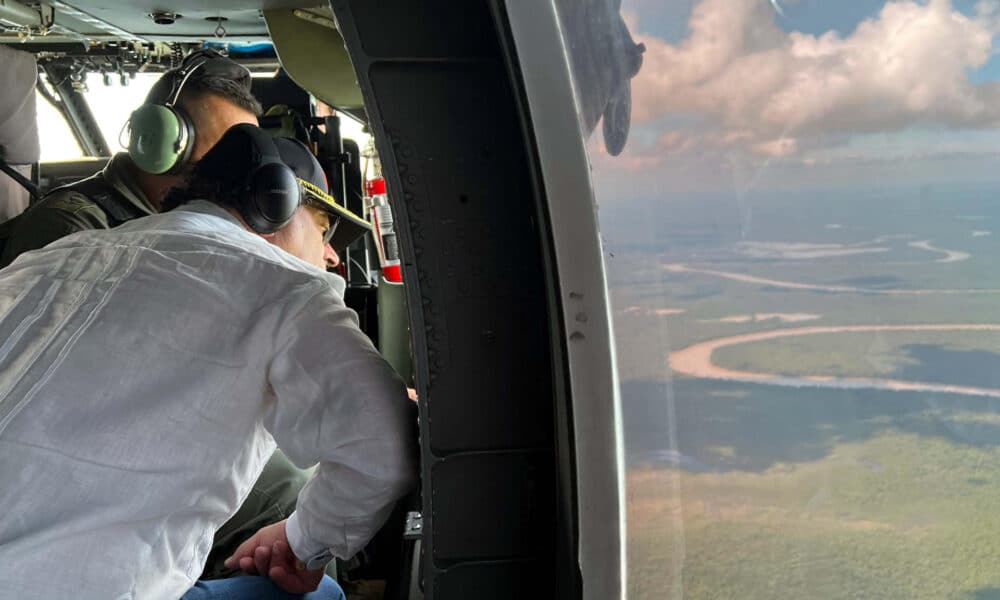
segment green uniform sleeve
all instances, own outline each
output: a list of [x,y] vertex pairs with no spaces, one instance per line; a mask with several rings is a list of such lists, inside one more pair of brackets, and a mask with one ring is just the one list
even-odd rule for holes
[[227,569],[224,565],[225,559],[235,552],[239,545],[263,527],[285,519],[294,511],[299,492],[311,475],[313,469],[303,470],[298,468],[277,448],[244,502],[235,515],[216,532],[211,551],[200,579],[217,579],[239,575],[238,569]]
[[3,247],[3,252],[0,256],[0,268],[10,264],[20,253],[40,248],[60,238],[79,231],[95,229],[108,228],[109,224],[103,211],[81,194],[70,191],[59,191],[46,197],[31,207],[19,217],[17,223]]

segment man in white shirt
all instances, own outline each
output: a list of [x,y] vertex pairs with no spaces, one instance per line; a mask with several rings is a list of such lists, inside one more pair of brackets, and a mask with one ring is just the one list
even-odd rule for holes
[[[286,186],[273,151],[251,125],[238,125],[201,161],[193,184],[214,181],[213,203],[195,200],[172,212],[135,220],[116,229],[82,232],[23,255],[0,274],[0,494],[0,594],[14,598],[178,598],[193,586],[202,569],[214,531],[236,511],[276,443],[299,468],[319,463],[290,517],[256,536],[274,550],[269,575],[289,592],[300,592],[318,584],[322,566],[333,557],[350,557],[368,541],[416,478],[405,388],[357,326],[356,316],[344,305],[332,276],[283,250],[312,247],[304,238],[317,233],[303,207],[273,234],[266,231],[276,213],[257,201]],[[257,180],[273,174],[275,185]]]
[[[325,271],[340,264],[339,256],[330,243],[335,240],[339,247],[345,247],[370,231],[370,225],[340,205],[330,193],[327,178],[318,160],[303,143],[293,138],[277,137],[273,141],[282,162],[293,170],[303,188],[305,200],[303,209],[312,219],[313,228],[301,248],[291,249],[293,254]],[[311,471],[296,468],[279,450],[275,451],[238,512],[218,530],[201,578],[207,580],[227,578],[240,573],[238,567],[226,568],[224,562],[240,545],[262,527],[282,520],[293,511],[300,490],[309,479]],[[331,280],[339,292],[346,284],[342,278],[332,274]],[[168,198],[162,208],[163,212],[173,209],[174,198]],[[177,202],[184,196],[180,193],[174,193]],[[331,565],[329,571],[333,574],[337,566]]]

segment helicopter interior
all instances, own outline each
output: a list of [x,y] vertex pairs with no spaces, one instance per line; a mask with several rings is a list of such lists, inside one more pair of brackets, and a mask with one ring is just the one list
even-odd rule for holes
[[[358,216],[366,216],[364,181],[369,175],[359,141],[342,136],[341,120],[359,120],[370,132],[389,194],[400,243],[403,284],[380,282],[377,243],[370,234],[346,248],[347,301],[381,351],[419,393],[421,488],[399,508],[362,559],[343,565],[344,581],[367,582],[347,591],[354,598],[621,598],[623,583],[621,486],[611,402],[581,403],[585,396],[612,397],[611,352],[599,271],[587,273],[586,260],[600,262],[600,251],[586,235],[576,240],[578,269],[566,269],[559,224],[579,217],[558,211],[547,148],[535,133],[547,110],[566,111],[566,106],[535,107],[530,74],[519,58],[512,22],[502,1],[434,2],[335,0],[328,6],[301,0],[174,1],[60,0],[30,3],[11,0],[0,4],[0,42],[33,56],[39,71],[37,91],[62,114],[86,157],[69,161],[34,163],[31,178],[42,192],[95,173],[115,150],[100,130],[83,94],[89,74],[99,74],[105,86],[124,86],[138,74],[164,72],[195,47],[216,46],[254,73],[254,93],[267,107],[284,106],[263,116],[262,127],[313,142],[336,197]],[[612,90],[588,109],[595,124],[606,104],[605,137],[610,141],[628,134],[628,106],[620,78],[610,80]],[[318,116],[318,105],[333,107],[332,115]],[[623,27],[614,9],[610,28]],[[589,363],[575,362],[585,347]]]

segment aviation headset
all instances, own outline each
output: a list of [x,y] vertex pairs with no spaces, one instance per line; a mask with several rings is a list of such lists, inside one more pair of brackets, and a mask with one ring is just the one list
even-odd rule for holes
[[191,119],[177,103],[188,79],[209,62],[224,57],[213,50],[203,49],[192,53],[183,60],[179,71],[170,75],[171,85],[162,102],[151,102],[143,104],[132,113],[127,124],[129,129],[128,153],[138,168],[150,174],[176,174],[187,164],[195,144],[195,130]]
[[[277,147],[268,133],[251,124],[238,124],[228,130],[216,146],[212,148],[198,164],[199,177],[216,181],[215,192],[225,195],[247,224],[257,233],[274,233],[286,225],[302,202],[302,190],[294,171],[282,162]],[[247,173],[244,178],[232,181],[232,173],[245,168]]]

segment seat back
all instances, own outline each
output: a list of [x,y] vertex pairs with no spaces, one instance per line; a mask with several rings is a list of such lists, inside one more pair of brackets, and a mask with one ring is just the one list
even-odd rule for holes
[[[30,178],[31,166],[39,161],[40,151],[38,135],[35,89],[38,74],[35,55],[14,49],[6,45],[0,45],[0,149],[0,156],[22,174]],[[24,210],[28,205],[30,196],[27,190],[6,174],[0,173],[0,223],[9,220]]]

